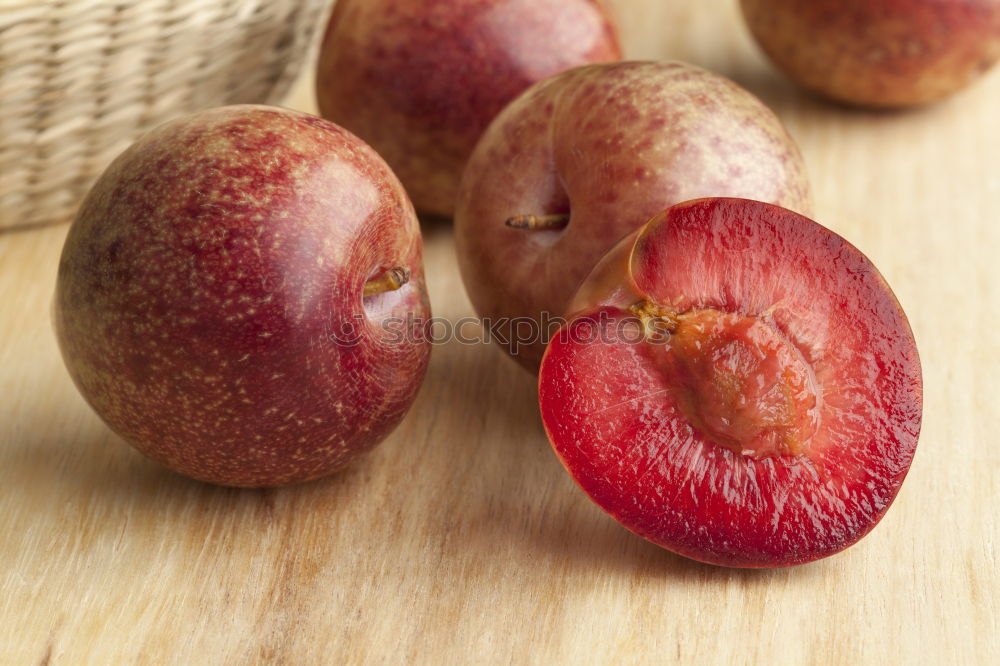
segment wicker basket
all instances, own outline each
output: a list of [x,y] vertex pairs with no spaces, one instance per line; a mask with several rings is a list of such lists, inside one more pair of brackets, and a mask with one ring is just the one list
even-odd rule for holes
[[310,49],[311,35],[322,23],[329,0],[0,0],[0,229],[60,222],[70,218],[87,188],[113,158],[146,129],[185,112],[216,105],[247,102],[275,103],[281,100]]

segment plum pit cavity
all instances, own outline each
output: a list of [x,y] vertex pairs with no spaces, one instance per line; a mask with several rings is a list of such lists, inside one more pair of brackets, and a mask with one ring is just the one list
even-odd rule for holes
[[798,351],[766,317],[728,313],[709,308],[674,314],[661,309],[651,323],[652,308],[646,306],[634,311],[647,318],[646,330],[662,337],[663,344],[656,346],[659,366],[676,392],[678,403],[688,420],[710,441],[740,454],[758,459],[781,456],[799,456],[806,453],[810,439],[818,428],[819,400],[812,369]]

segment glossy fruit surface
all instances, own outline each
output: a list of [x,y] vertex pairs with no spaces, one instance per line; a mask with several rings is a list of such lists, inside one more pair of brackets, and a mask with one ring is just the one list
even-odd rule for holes
[[744,16],[755,38],[774,63],[799,85],[821,95],[850,104],[875,107],[903,107],[933,102],[948,96],[977,79],[1000,58],[1000,0],[759,0],[741,0]]
[[836,234],[800,215],[772,205],[737,199],[704,199],[673,206],[623,242],[601,262],[575,299],[576,318],[552,340],[543,361],[539,381],[542,417],[554,449],[571,475],[592,499],[628,529],[672,551],[708,563],[744,567],[776,567],[802,563],[830,555],[852,545],[874,527],[897,494],[914,454],[920,427],[922,391],[919,360],[910,327],[892,292],[867,258]]
[[189,477],[232,486],[276,486],[317,478],[335,471],[383,439],[396,426],[412,402],[428,361],[429,343],[416,338],[394,343],[382,328],[389,317],[430,316],[422,275],[420,227],[402,188],[383,161],[355,136],[320,118],[272,107],[236,106],[208,110],[167,123],[144,136],[115,161],[91,190],[68,234],[60,263],[54,308],[56,331],[67,368],[84,397],[111,428],[149,457]]
[[[524,343],[504,321],[536,322],[543,329],[546,317],[561,317],[573,293],[598,260],[619,240],[665,208],[684,200],[706,196],[742,196],[756,198],[808,213],[811,205],[807,176],[797,147],[775,115],[748,92],[723,77],[683,63],[625,62],[576,68],[534,86],[502,112],[480,141],[464,175],[455,222],[456,244],[463,281],[477,313],[490,320],[509,343],[506,348],[526,369],[536,371],[546,344],[539,337]],[[566,222],[554,229],[514,229],[506,223],[515,216],[563,214]]]
[[563,70],[583,64],[616,60],[621,57],[615,28],[601,0],[337,0],[324,40],[317,68],[317,97],[322,115],[351,130],[375,148],[394,169],[420,212],[452,216],[461,172],[480,135],[495,115],[514,97],[534,83]]

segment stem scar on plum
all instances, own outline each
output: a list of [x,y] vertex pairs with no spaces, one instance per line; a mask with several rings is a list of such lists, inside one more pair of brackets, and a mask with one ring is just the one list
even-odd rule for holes
[[556,213],[558,214],[535,215],[533,214],[524,214],[512,216],[505,221],[506,226],[514,229],[537,230],[559,230],[564,228],[568,225],[570,218],[569,214]]
[[680,322],[679,313],[654,303],[648,300],[637,301],[628,310],[641,321],[647,340],[658,342],[666,340],[671,334],[675,332]]
[[410,280],[410,272],[408,268],[398,266],[389,269],[380,275],[371,279],[365,283],[363,290],[363,296],[367,297],[387,292],[398,290]]

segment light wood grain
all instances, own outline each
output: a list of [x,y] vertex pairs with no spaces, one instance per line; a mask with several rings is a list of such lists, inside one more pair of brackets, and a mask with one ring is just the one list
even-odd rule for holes
[[[751,43],[732,2],[617,1],[630,57],[679,57],[727,74],[758,94],[779,113],[800,143],[813,178],[819,220],[845,236],[872,258],[893,286],[915,329],[925,373],[925,422],[917,457],[896,503],[873,534],[839,556],[790,570],[746,572],[699,565],[661,550],[626,532],[583,497],[550,452],[537,415],[533,379],[493,348],[452,343],[436,347],[422,393],[400,429],[368,458],[329,480],[281,490],[237,491],[197,484],[167,472],[121,443],[85,406],[62,367],[50,328],[49,307],[64,226],[0,236],[0,661],[8,663],[451,663],[1000,664],[998,529],[1000,448],[994,438],[1000,418],[1000,291],[996,275],[1000,233],[1000,71],[944,105],[910,113],[880,114],[844,110],[801,95],[770,68]],[[449,226],[439,223],[426,228],[426,262],[435,314],[453,319],[471,314],[456,268]],[[292,104],[310,109],[307,80]]]

